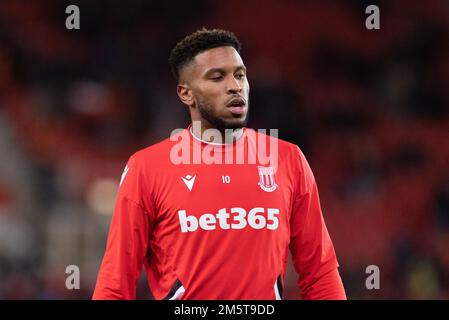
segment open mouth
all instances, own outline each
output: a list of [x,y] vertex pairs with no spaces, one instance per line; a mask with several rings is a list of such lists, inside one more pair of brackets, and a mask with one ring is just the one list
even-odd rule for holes
[[227,105],[228,110],[232,113],[237,115],[241,115],[244,114],[246,106],[246,101],[245,103],[244,99],[238,98],[234,98],[236,99],[231,100]]

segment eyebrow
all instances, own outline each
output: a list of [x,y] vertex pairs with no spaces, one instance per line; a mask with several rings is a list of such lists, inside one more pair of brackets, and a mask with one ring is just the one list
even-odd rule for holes
[[[205,76],[211,75],[212,74],[216,72],[222,73],[226,73],[226,70],[222,68],[211,68],[205,72]],[[244,65],[240,65],[236,67],[234,71],[235,72],[242,70],[246,72],[246,67]]]

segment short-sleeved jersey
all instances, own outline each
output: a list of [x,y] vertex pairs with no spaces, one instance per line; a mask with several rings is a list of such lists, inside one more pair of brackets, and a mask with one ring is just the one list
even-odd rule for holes
[[316,182],[307,161],[297,145],[245,128],[241,137],[234,143],[223,145],[205,143],[193,136],[189,127],[168,139],[137,152],[130,157],[122,176],[107,242],[107,246],[97,281],[93,299],[135,299],[137,282],[144,266],[150,289],[155,299],[282,299],[283,283],[289,250],[292,254],[295,268],[299,275],[298,285],[304,291],[325,274],[336,270],[338,265],[334,249],[323,219]]

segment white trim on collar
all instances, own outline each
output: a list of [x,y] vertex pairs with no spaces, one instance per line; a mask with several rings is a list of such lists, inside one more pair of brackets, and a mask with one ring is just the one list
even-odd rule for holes
[[[232,146],[233,144],[220,143],[208,142],[201,139],[195,136],[192,129],[192,126],[190,126],[189,130],[194,139],[201,142],[211,145],[216,146]],[[242,134],[233,142],[235,142],[239,141],[242,137],[244,133],[244,128],[242,128]]]

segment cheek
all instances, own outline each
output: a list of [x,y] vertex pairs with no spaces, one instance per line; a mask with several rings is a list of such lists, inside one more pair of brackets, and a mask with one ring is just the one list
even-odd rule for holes
[[247,77],[245,77],[244,86],[247,92],[248,91],[249,93],[250,88],[249,81]]
[[204,84],[203,86],[199,87],[197,93],[197,97],[200,97],[201,101],[207,101],[214,104],[220,103],[219,99],[222,99],[223,93],[223,89],[217,84]]

